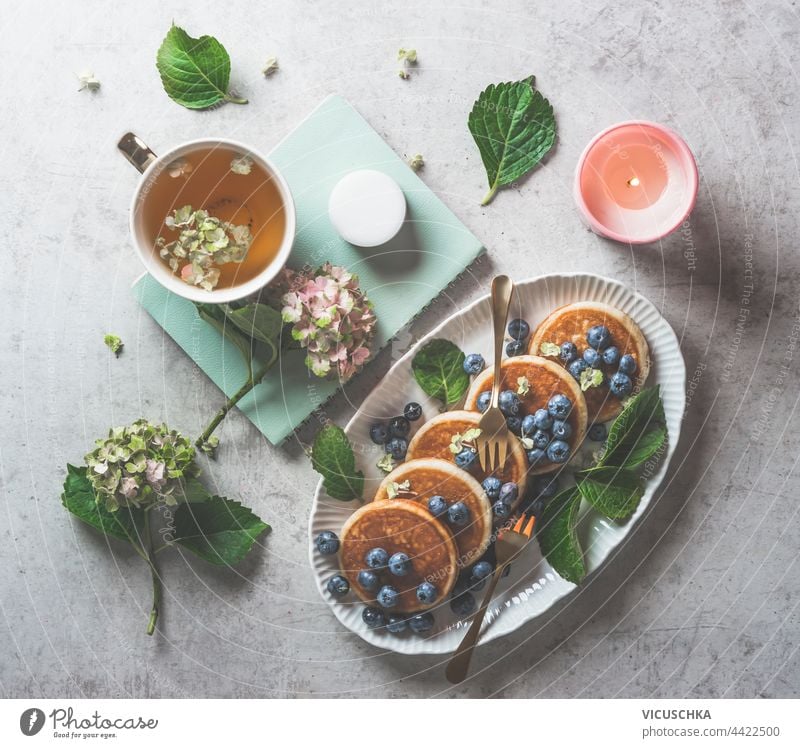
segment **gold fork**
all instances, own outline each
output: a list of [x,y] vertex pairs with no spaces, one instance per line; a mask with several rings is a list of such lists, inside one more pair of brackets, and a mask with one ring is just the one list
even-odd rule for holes
[[527,543],[530,538],[536,520],[532,515],[523,529],[526,517],[523,513],[512,529],[505,530],[498,537],[495,544],[496,554],[496,567],[488,586],[481,606],[475,615],[465,636],[446,668],[446,676],[449,682],[456,684],[462,682],[467,674],[473,652],[481,632],[481,626],[497,584],[507,566],[519,553]]
[[490,404],[479,421],[480,433],[475,441],[482,470],[491,471],[504,465],[507,453],[509,433],[505,417],[499,407],[499,397],[501,386],[501,362],[506,321],[514,288],[512,280],[503,274],[493,278],[491,299],[494,334],[494,373]]

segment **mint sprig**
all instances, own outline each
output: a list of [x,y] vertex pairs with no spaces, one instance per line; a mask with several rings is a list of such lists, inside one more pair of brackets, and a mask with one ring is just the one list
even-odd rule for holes
[[333,424],[328,424],[318,433],[312,447],[311,458],[313,469],[323,476],[323,485],[327,494],[332,498],[343,501],[362,499],[364,487],[364,473],[356,470],[355,457],[352,447],[343,429]]
[[466,392],[470,383],[469,377],[463,369],[465,354],[454,343],[445,339],[433,339],[427,343],[417,352],[412,361],[412,371],[416,381],[425,393],[439,400],[446,406],[452,405],[460,400]]
[[498,188],[512,183],[520,178],[538,164],[555,143],[556,125],[552,106],[534,86],[534,75],[524,80],[489,85],[480,95],[469,114],[468,127],[478,147],[487,175],[490,189],[482,201],[483,206],[488,204],[493,198]]
[[624,408],[611,427],[603,454],[598,462],[598,466],[615,466],[629,468],[635,467],[645,462],[659,452],[667,440],[667,431],[663,403],[660,396],[660,386],[656,386],[645,389],[627,401]]
[[536,534],[542,553],[552,568],[567,581],[577,584],[587,575],[582,551],[577,535],[577,520],[581,496],[580,492],[573,486],[559,493],[549,501],[536,524]]

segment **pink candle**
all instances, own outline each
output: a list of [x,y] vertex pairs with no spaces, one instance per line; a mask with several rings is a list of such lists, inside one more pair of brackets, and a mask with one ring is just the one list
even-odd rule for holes
[[680,226],[694,207],[698,185],[697,167],[693,156],[684,140],[668,128],[646,121],[628,121],[611,126],[594,137],[587,146],[578,162],[574,186],[575,200],[584,219],[592,230],[602,236],[625,243],[640,244],[659,240]]

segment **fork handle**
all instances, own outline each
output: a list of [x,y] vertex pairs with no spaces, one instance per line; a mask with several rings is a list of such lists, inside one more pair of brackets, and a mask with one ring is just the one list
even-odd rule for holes
[[490,407],[496,409],[499,405],[499,396],[501,385],[501,363],[506,324],[514,286],[510,278],[504,274],[494,277],[492,284],[492,312],[494,332],[494,373]]
[[497,566],[486,591],[481,607],[474,616],[469,628],[461,643],[453,655],[446,669],[445,673],[448,681],[454,684],[461,683],[467,675],[473,652],[481,631],[481,627],[497,584],[506,566],[502,564]]

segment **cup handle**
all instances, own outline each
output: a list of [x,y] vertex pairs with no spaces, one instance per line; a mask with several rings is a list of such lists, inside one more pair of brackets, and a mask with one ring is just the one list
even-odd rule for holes
[[157,159],[156,154],[137,136],[133,132],[128,132],[118,142],[117,147],[131,164],[141,173],[145,171],[151,163]]

